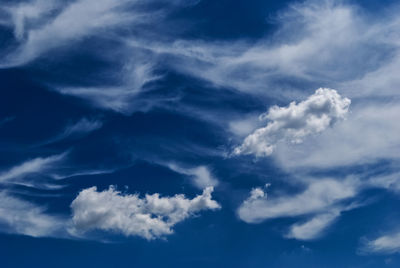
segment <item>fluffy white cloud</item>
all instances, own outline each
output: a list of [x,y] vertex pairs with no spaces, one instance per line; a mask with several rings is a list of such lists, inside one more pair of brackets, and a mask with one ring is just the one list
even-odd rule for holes
[[329,127],[334,125],[337,121],[345,118],[349,108],[350,100],[339,95],[336,90],[324,88],[320,88],[306,100],[299,103],[293,102],[287,107],[282,107],[274,106],[269,109],[268,113],[261,115],[260,118],[271,120],[265,127],[258,129],[253,133],[246,137],[242,145],[234,149],[234,154],[238,155],[243,154],[254,154],[257,156],[269,156],[273,151],[278,141],[285,140],[294,143],[301,143],[306,136],[313,134],[319,133]]
[[384,235],[373,240],[369,241],[366,242],[360,250],[361,253],[370,253],[385,254],[400,253],[400,232],[395,232],[395,233]]
[[215,210],[220,208],[219,204],[210,198],[214,187],[205,188],[202,194],[190,199],[181,194],[170,197],[162,197],[157,193],[151,195],[146,194],[144,198],[140,198],[137,194],[133,195],[125,195],[111,187],[107,190],[98,193],[96,186],[81,191],[74,201],[71,204],[73,215],[73,220],[75,231],[84,232],[95,229],[118,232],[128,236],[134,235],[143,237],[149,240],[162,237],[169,234],[173,233],[173,226],[203,210]]
[[194,185],[200,189],[203,189],[210,186],[214,187],[218,185],[219,181],[214,177],[208,168],[208,167],[204,166],[200,166],[193,168],[186,168],[179,166],[176,164],[168,164],[168,167],[174,171],[179,173],[193,177],[193,181]]

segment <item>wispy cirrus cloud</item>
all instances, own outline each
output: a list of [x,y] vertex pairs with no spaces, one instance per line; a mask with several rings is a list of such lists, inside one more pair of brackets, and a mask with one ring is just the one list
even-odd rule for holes
[[132,104],[146,84],[163,77],[155,72],[159,59],[144,48],[137,48],[127,47],[123,39],[127,36],[134,38],[146,40],[155,36],[165,36],[162,29],[163,21],[168,13],[178,8],[196,4],[199,1],[177,1],[154,0],[145,2],[138,0],[103,0],[97,1],[95,6],[91,0],[60,1],[56,0],[49,1],[34,0],[5,4],[0,10],[6,15],[2,24],[13,30],[16,42],[2,52],[4,61],[0,68],[9,68],[37,63],[50,58],[56,62],[60,55],[65,59],[83,50],[78,45],[93,37],[99,44],[107,43],[107,49],[99,49],[97,45],[87,48],[87,54],[94,56],[105,62],[102,72],[107,74],[101,78],[111,80],[99,86],[97,77],[88,79],[92,82],[93,86],[83,82],[86,78],[74,77],[79,83],[51,83],[44,81],[49,87],[63,94],[75,96],[86,100],[98,107],[128,114],[139,108]]
[[0,229],[4,232],[21,234],[36,237],[67,237],[69,236],[66,230],[67,223],[68,221],[66,217],[51,215],[47,214],[45,206],[40,206],[13,196],[5,191],[0,191]]
[[189,176],[193,178],[193,183],[197,188],[202,189],[212,186],[213,187],[217,186],[219,183],[218,179],[213,176],[213,175],[207,166],[201,166],[190,168],[186,168],[178,165],[174,163],[171,163],[167,165],[170,169],[176,172]]
[[273,197],[267,198],[267,195],[262,188],[256,188],[252,190],[249,198],[245,200],[238,210],[238,214],[241,219],[249,223],[255,223],[269,219],[284,217],[290,217],[318,213],[322,213],[338,205],[343,201],[356,195],[357,191],[355,182],[349,181],[341,182],[329,179],[321,179],[308,184],[303,192],[293,195]]
[[328,227],[339,217],[340,213],[338,210],[332,210],[325,213],[318,214],[310,219],[310,220],[292,225],[286,237],[288,238],[292,238],[300,240],[310,240],[314,239],[319,238]]
[[55,155],[43,158],[41,157],[35,158],[24,162],[0,173],[0,183],[9,182],[16,182],[21,179],[29,175],[40,173],[53,169],[55,164],[59,163],[65,159],[66,153],[62,153],[64,154]]
[[[372,173],[359,174],[359,173],[350,174],[345,178],[340,178],[308,177],[303,173],[299,173],[300,178],[294,178],[297,182],[301,184],[303,189],[293,194],[278,193],[272,196],[268,196],[266,190],[271,185],[267,184],[264,188],[257,187],[251,190],[248,198],[242,202],[237,211],[238,217],[245,222],[254,224],[275,219],[289,218],[298,219],[298,221],[291,225],[286,232],[284,237],[300,240],[312,240],[321,238],[329,229],[332,224],[339,220],[342,213],[348,211],[367,205],[375,201],[371,199],[362,199],[361,194],[366,191],[372,189],[383,189],[397,193],[400,182],[400,175],[392,170],[388,170],[386,174],[381,175]],[[373,240],[363,246],[361,251],[373,251],[371,247]]]
[[359,248],[359,253],[364,254],[387,254],[400,253],[400,232],[392,232],[394,233],[389,233],[376,238],[371,240],[364,240],[364,241],[363,245]]
[[382,89],[378,91],[376,86],[385,81],[385,85],[390,85],[390,89],[386,86],[384,92],[396,95],[394,70],[398,67],[397,58],[388,59],[387,54],[398,55],[398,36],[394,34],[400,23],[394,11],[399,7],[394,7],[392,12],[388,12],[383,20],[375,18],[373,14],[367,14],[357,6],[335,1],[306,1],[301,3],[293,3],[274,18],[273,23],[279,28],[274,34],[256,41],[242,40],[208,42],[203,40],[176,40],[171,45],[159,42],[134,40],[129,42],[135,47],[144,47],[156,54],[169,56],[166,63],[175,70],[207,81],[218,87],[228,87],[250,93],[285,98],[302,96],[307,88],[323,84],[335,88],[340,88],[351,97],[382,93]]
[[[95,6],[91,1],[85,0],[81,0],[69,2],[57,1],[45,1],[38,0],[17,4],[10,4],[2,7],[3,11],[10,14],[10,27],[13,27],[16,38],[20,41],[21,45],[12,53],[6,56],[7,59],[2,66],[16,66],[25,64],[52,50],[68,46],[72,43],[78,42],[87,37],[91,36],[104,34],[105,30],[109,30],[128,25],[145,23],[150,17],[144,12],[140,11],[140,1],[134,0],[124,0],[120,1],[110,0],[103,0],[97,1]],[[133,12],[129,14],[128,10]]]
[[358,179],[351,178],[341,181],[333,179],[325,179],[318,178],[305,181],[305,190],[293,195],[280,195],[271,197],[267,197],[265,190],[261,188],[255,188],[250,192],[250,196],[241,204],[237,211],[239,218],[248,223],[257,223],[268,220],[283,218],[289,218],[308,217],[307,220],[298,222],[289,227],[285,237],[301,240],[310,240],[320,238],[340,215],[344,211],[351,210],[361,205],[354,201],[362,188]]
[[101,128],[103,124],[100,120],[99,120],[83,118],[72,124],[68,124],[61,133],[50,139],[42,143],[40,143],[40,145],[49,144],[60,141],[70,138],[77,138]]

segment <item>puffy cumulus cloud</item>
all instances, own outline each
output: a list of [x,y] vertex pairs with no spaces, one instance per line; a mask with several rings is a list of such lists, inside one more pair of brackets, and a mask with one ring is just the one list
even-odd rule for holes
[[218,185],[219,183],[218,179],[216,179],[210,171],[208,167],[204,166],[200,166],[193,168],[185,168],[180,166],[176,164],[170,163],[172,164],[168,164],[168,167],[174,171],[191,177],[193,178],[193,183],[197,188],[202,189],[203,189],[210,186],[214,187]]
[[162,237],[173,233],[173,226],[203,210],[215,210],[221,207],[216,201],[212,200],[211,194],[213,191],[213,187],[208,187],[204,189],[202,194],[190,199],[181,194],[170,197],[162,197],[157,193],[151,195],[147,194],[142,198],[137,195],[125,195],[118,191],[113,187],[99,193],[96,187],[92,187],[81,191],[71,205],[73,216],[74,231],[79,232],[85,232],[95,229],[118,232],[128,236],[139,236],[149,240]]
[[381,236],[373,240],[367,241],[366,240],[364,244],[360,249],[360,253],[368,254],[372,253],[377,254],[387,254],[400,253],[400,232],[394,232],[394,233]]
[[288,141],[292,143],[301,143],[306,136],[313,134],[319,133],[329,127],[334,125],[338,120],[344,119],[348,111],[351,101],[347,98],[340,96],[335,89],[319,88],[313,95],[309,96],[306,100],[299,103],[293,102],[287,107],[281,107],[275,106],[271,107],[267,113],[261,115],[260,118],[270,120],[267,126],[258,129],[246,137],[242,145],[234,149],[234,155],[247,154],[254,154],[258,157],[271,155],[277,143],[282,140]]

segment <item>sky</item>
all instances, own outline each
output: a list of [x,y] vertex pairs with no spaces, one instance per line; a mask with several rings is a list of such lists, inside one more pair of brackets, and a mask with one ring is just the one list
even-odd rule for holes
[[393,0],[340,1],[196,0],[2,0],[0,7],[0,267],[382,267],[400,267],[400,139],[400,4]]

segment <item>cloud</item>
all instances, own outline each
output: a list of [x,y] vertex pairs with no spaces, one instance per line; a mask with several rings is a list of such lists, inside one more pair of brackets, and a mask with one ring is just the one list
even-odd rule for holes
[[163,237],[173,233],[173,226],[203,210],[215,210],[220,208],[219,204],[210,198],[214,187],[207,187],[202,194],[190,199],[181,194],[170,197],[162,197],[157,193],[151,195],[146,194],[144,198],[140,198],[137,194],[133,195],[123,194],[112,187],[99,193],[96,187],[92,187],[81,191],[71,205],[73,216],[72,218],[76,232],[85,232],[96,229],[121,233],[127,236],[139,236],[149,240]]
[[[167,64],[175,70],[207,81],[217,87],[227,87],[253,94],[261,94],[285,99],[304,95],[304,89],[320,84],[341,88],[352,96],[362,96],[371,95],[371,89],[378,94],[384,93],[397,94],[393,82],[397,83],[396,72],[399,60],[398,37],[395,33],[400,24],[397,14],[398,7],[392,7],[392,11],[378,18],[373,14],[369,14],[356,5],[350,5],[342,2],[329,1],[304,1],[300,3],[294,3],[270,20],[277,28],[275,33],[255,41],[241,39],[225,41],[183,40],[176,40],[172,44],[152,41],[148,42],[132,41],[135,46],[145,47],[154,53],[170,55]],[[384,90],[375,85],[392,85]],[[396,60],[390,59],[389,55],[396,55]]]
[[74,137],[78,137],[83,135],[94,131],[102,127],[103,123],[101,121],[97,120],[93,120],[85,118],[81,119],[75,123],[67,125],[63,131],[61,133],[54,137],[42,143],[39,144],[41,145],[48,144],[60,141],[69,138]]
[[322,132],[327,128],[333,126],[336,122],[345,118],[349,108],[350,100],[339,95],[336,90],[324,88],[320,88],[306,100],[299,103],[291,102],[289,106],[285,107],[272,106],[268,112],[260,116],[262,120],[267,119],[271,121],[266,126],[258,129],[246,137],[242,145],[234,149],[234,155],[249,154],[254,154],[258,157],[271,155],[277,143],[282,140],[288,141],[292,143],[301,143],[305,137]]
[[[340,217],[343,212],[352,210],[364,205],[368,205],[372,200],[360,200],[360,193],[369,189],[384,189],[395,192],[399,192],[400,174],[388,169],[386,174],[380,175],[373,172],[362,174],[350,174],[346,178],[334,179],[329,179],[318,177],[304,177],[296,182],[301,182],[304,189],[294,194],[284,194],[280,193],[272,197],[268,197],[265,189],[257,187],[250,191],[250,195],[239,207],[237,211],[238,217],[242,220],[248,223],[258,223],[269,220],[284,218],[306,219],[297,222],[290,226],[284,237],[300,240],[310,240],[317,239],[323,236],[330,226]],[[300,177],[305,175],[300,173]],[[268,188],[269,184],[265,186]]]
[[[76,78],[74,72],[68,72],[67,77],[79,81],[72,84],[64,82],[58,84],[53,82],[43,81],[49,88],[66,95],[70,95],[88,100],[92,104],[97,107],[127,114],[142,109],[131,104],[144,87],[163,76],[153,73],[160,60],[144,48],[134,48],[125,45],[124,39],[128,36],[136,39],[145,40],[154,36],[163,36],[160,22],[171,11],[179,7],[197,4],[198,1],[180,1],[151,0],[146,2],[138,0],[98,0],[94,6],[92,0],[58,1],[33,0],[14,4],[7,4],[0,8],[3,13],[8,14],[5,25],[14,30],[15,42],[10,43],[12,47],[5,49],[2,54],[4,60],[0,68],[9,68],[17,66],[21,66],[48,58],[56,61],[62,56],[63,62],[68,62],[69,56],[84,52],[90,56],[94,56],[104,63],[97,68],[104,68],[100,71],[103,75],[101,79],[97,76],[99,69],[84,77],[80,75]],[[76,46],[89,38],[95,38],[96,46],[87,45],[79,47]],[[99,86],[98,80],[106,81]],[[46,70],[47,74],[51,74],[52,70]],[[82,85],[82,81],[90,82]],[[61,68],[66,67],[61,63]]]
[[399,232],[395,232],[393,233],[381,236],[373,240],[367,241],[365,243],[360,249],[360,253],[364,253],[371,254],[369,253],[380,254],[387,254],[400,253],[400,234]]
[[310,139],[305,140],[302,144],[281,144],[277,147],[274,155],[281,166],[289,170],[301,168],[304,169],[319,169],[375,163],[382,160],[398,161],[399,157],[400,141],[400,124],[397,119],[400,112],[400,108],[399,103],[395,101],[389,102],[370,102],[358,104],[352,107],[352,112],[345,121],[340,122],[333,128],[326,129],[326,131]]
[[338,211],[332,210],[331,212],[319,214],[307,221],[302,223],[292,225],[286,237],[295,239],[300,240],[309,240],[319,238],[322,233],[332,224],[332,222],[338,218],[340,214]]
[[97,120],[90,120],[86,118],[82,118],[82,119],[75,123],[67,126],[64,131],[61,135],[63,137],[67,137],[73,135],[91,132],[98,129],[102,127],[102,122],[101,122]]
[[49,215],[45,213],[45,208],[9,195],[7,192],[3,191],[0,194],[0,229],[5,232],[21,234],[36,237],[61,237],[66,235],[65,228],[66,220],[61,217]]
[[145,15],[137,11],[131,14],[127,11],[133,6],[131,5],[139,4],[139,1],[133,0],[102,0],[96,1],[96,6],[89,0],[78,0],[66,5],[61,1],[35,1],[18,5],[3,7],[3,10],[8,11],[13,19],[14,32],[17,39],[21,39],[21,44],[14,53],[9,55],[6,59],[6,65],[13,66],[23,65],[37,58],[43,54],[49,51],[66,46],[70,43],[79,41],[86,37],[102,33],[107,29],[111,29],[136,22],[144,23],[146,19]]
[[0,173],[0,183],[9,182],[16,182],[20,179],[25,179],[23,178],[27,176],[32,174],[41,173],[49,170],[53,168],[55,164],[59,163],[61,161],[65,158],[66,154],[55,155],[44,158],[39,157],[31,160],[25,161],[24,163],[20,164]]
[[[304,221],[297,222],[291,226],[285,236],[287,238],[293,238],[299,240],[311,240],[320,238],[332,223],[340,216],[343,211],[348,211],[363,205],[354,201],[363,187],[359,179],[349,177],[343,180],[327,179],[319,178],[303,180],[304,190],[292,195],[279,194],[278,196],[268,197],[264,189],[260,188],[255,188],[250,192],[250,196],[241,204],[237,211],[239,218],[248,223],[259,223],[267,220],[271,220],[281,218],[308,218]],[[268,183],[265,187],[269,187]]]
[[93,105],[100,108],[111,110],[125,114],[130,114],[132,111],[141,109],[132,104],[137,98],[144,86],[151,82],[162,77],[153,73],[155,69],[155,64],[150,58],[144,57],[142,58],[135,58],[136,63],[127,64],[122,72],[124,74],[120,78],[119,84],[123,84],[122,85],[111,87],[60,87],[56,86],[55,90],[62,94],[73,96],[88,100]]
[[338,181],[331,179],[320,179],[308,183],[305,190],[295,195],[281,196],[267,199],[267,195],[262,188],[256,188],[252,190],[249,198],[244,201],[238,210],[239,218],[248,223],[256,223],[267,220],[285,217],[291,217],[314,214],[328,211],[347,199],[354,197],[357,193],[357,182],[352,180],[344,181]]
[[219,181],[213,176],[207,166],[200,166],[193,168],[184,168],[175,164],[169,164],[168,167],[174,171],[191,177],[193,178],[193,183],[197,188],[202,189],[203,189],[210,186],[214,187],[218,185]]

